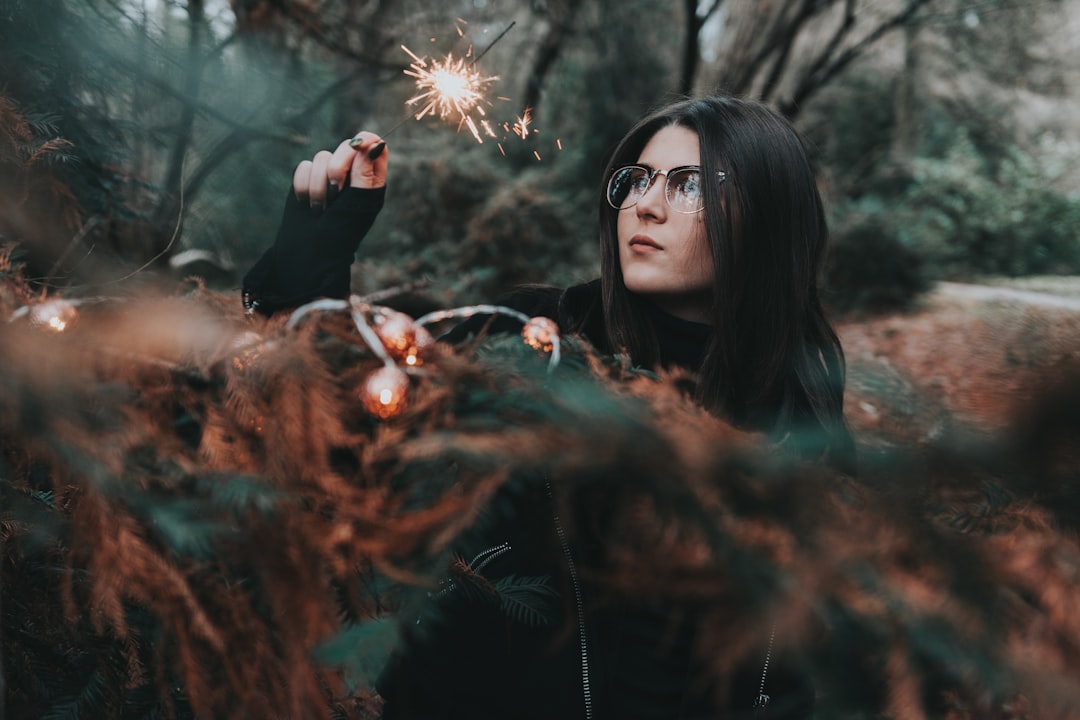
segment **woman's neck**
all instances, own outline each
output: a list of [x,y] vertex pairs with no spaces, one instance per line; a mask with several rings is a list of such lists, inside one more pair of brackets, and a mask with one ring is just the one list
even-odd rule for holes
[[711,304],[711,298],[708,294],[688,295],[650,295],[646,301],[652,303],[666,314],[685,321],[707,325],[712,325],[710,312]]
[[659,345],[661,365],[670,366],[679,366],[694,371],[700,370],[713,328],[708,324],[691,320],[672,314],[665,308],[653,303],[646,303],[650,317]]

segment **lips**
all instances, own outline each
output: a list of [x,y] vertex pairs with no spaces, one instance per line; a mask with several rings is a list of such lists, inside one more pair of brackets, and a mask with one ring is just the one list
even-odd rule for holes
[[629,247],[638,251],[657,250],[664,250],[661,246],[649,237],[644,235],[634,235],[629,242]]

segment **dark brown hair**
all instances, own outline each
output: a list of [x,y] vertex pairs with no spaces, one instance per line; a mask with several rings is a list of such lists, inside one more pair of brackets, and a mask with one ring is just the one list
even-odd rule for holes
[[[801,139],[787,120],[764,104],[728,97],[708,97],[677,102],[652,113],[634,126],[616,147],[604,172],[604,185],[616,166],[636,162],[643,148],[657,131],[672,124],[687,127],[698,134],[703,178],[724,170],[726,181],[704,184],[704,224],[715,276],[710,314],[713,332],[700,373],[696,397],[703,406],[739,426],[781,437],[798,430],[800,438],[817,437],[812,445],[836,458],[852,454],[852,442],[842,416],[845,363],[840,341],[825,316],[819,299],[818,282],[828,237],[825,215],[812,168]],[[599,201],[603,311],[611,349],[628,354],[637,365],[654,366],[660,357],[656,335],[641,304],[647,301],[626,289],[619,262],[617,211],[609,206],[601,192]]]

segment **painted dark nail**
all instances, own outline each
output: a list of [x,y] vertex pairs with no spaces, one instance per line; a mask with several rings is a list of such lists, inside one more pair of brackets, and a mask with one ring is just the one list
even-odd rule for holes
[[368,156],[369,160],[374,160],[378,158],[384,151],[386,147],[386,142],[379,142],[369,151]]

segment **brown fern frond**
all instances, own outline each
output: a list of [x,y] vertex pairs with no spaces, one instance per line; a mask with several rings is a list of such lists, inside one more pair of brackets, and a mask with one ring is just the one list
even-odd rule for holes
[[13,100],[0,93],[0,136],[6,143],[10,159],[20,158],[21,146],[31,140],[33,135],[31,127]]
[[40,163],[53,154],[73,149],[75,144],[68,140],[57,137],[45,141],[39,144],[24,160],[24,168],[28,171],[32,170]]

